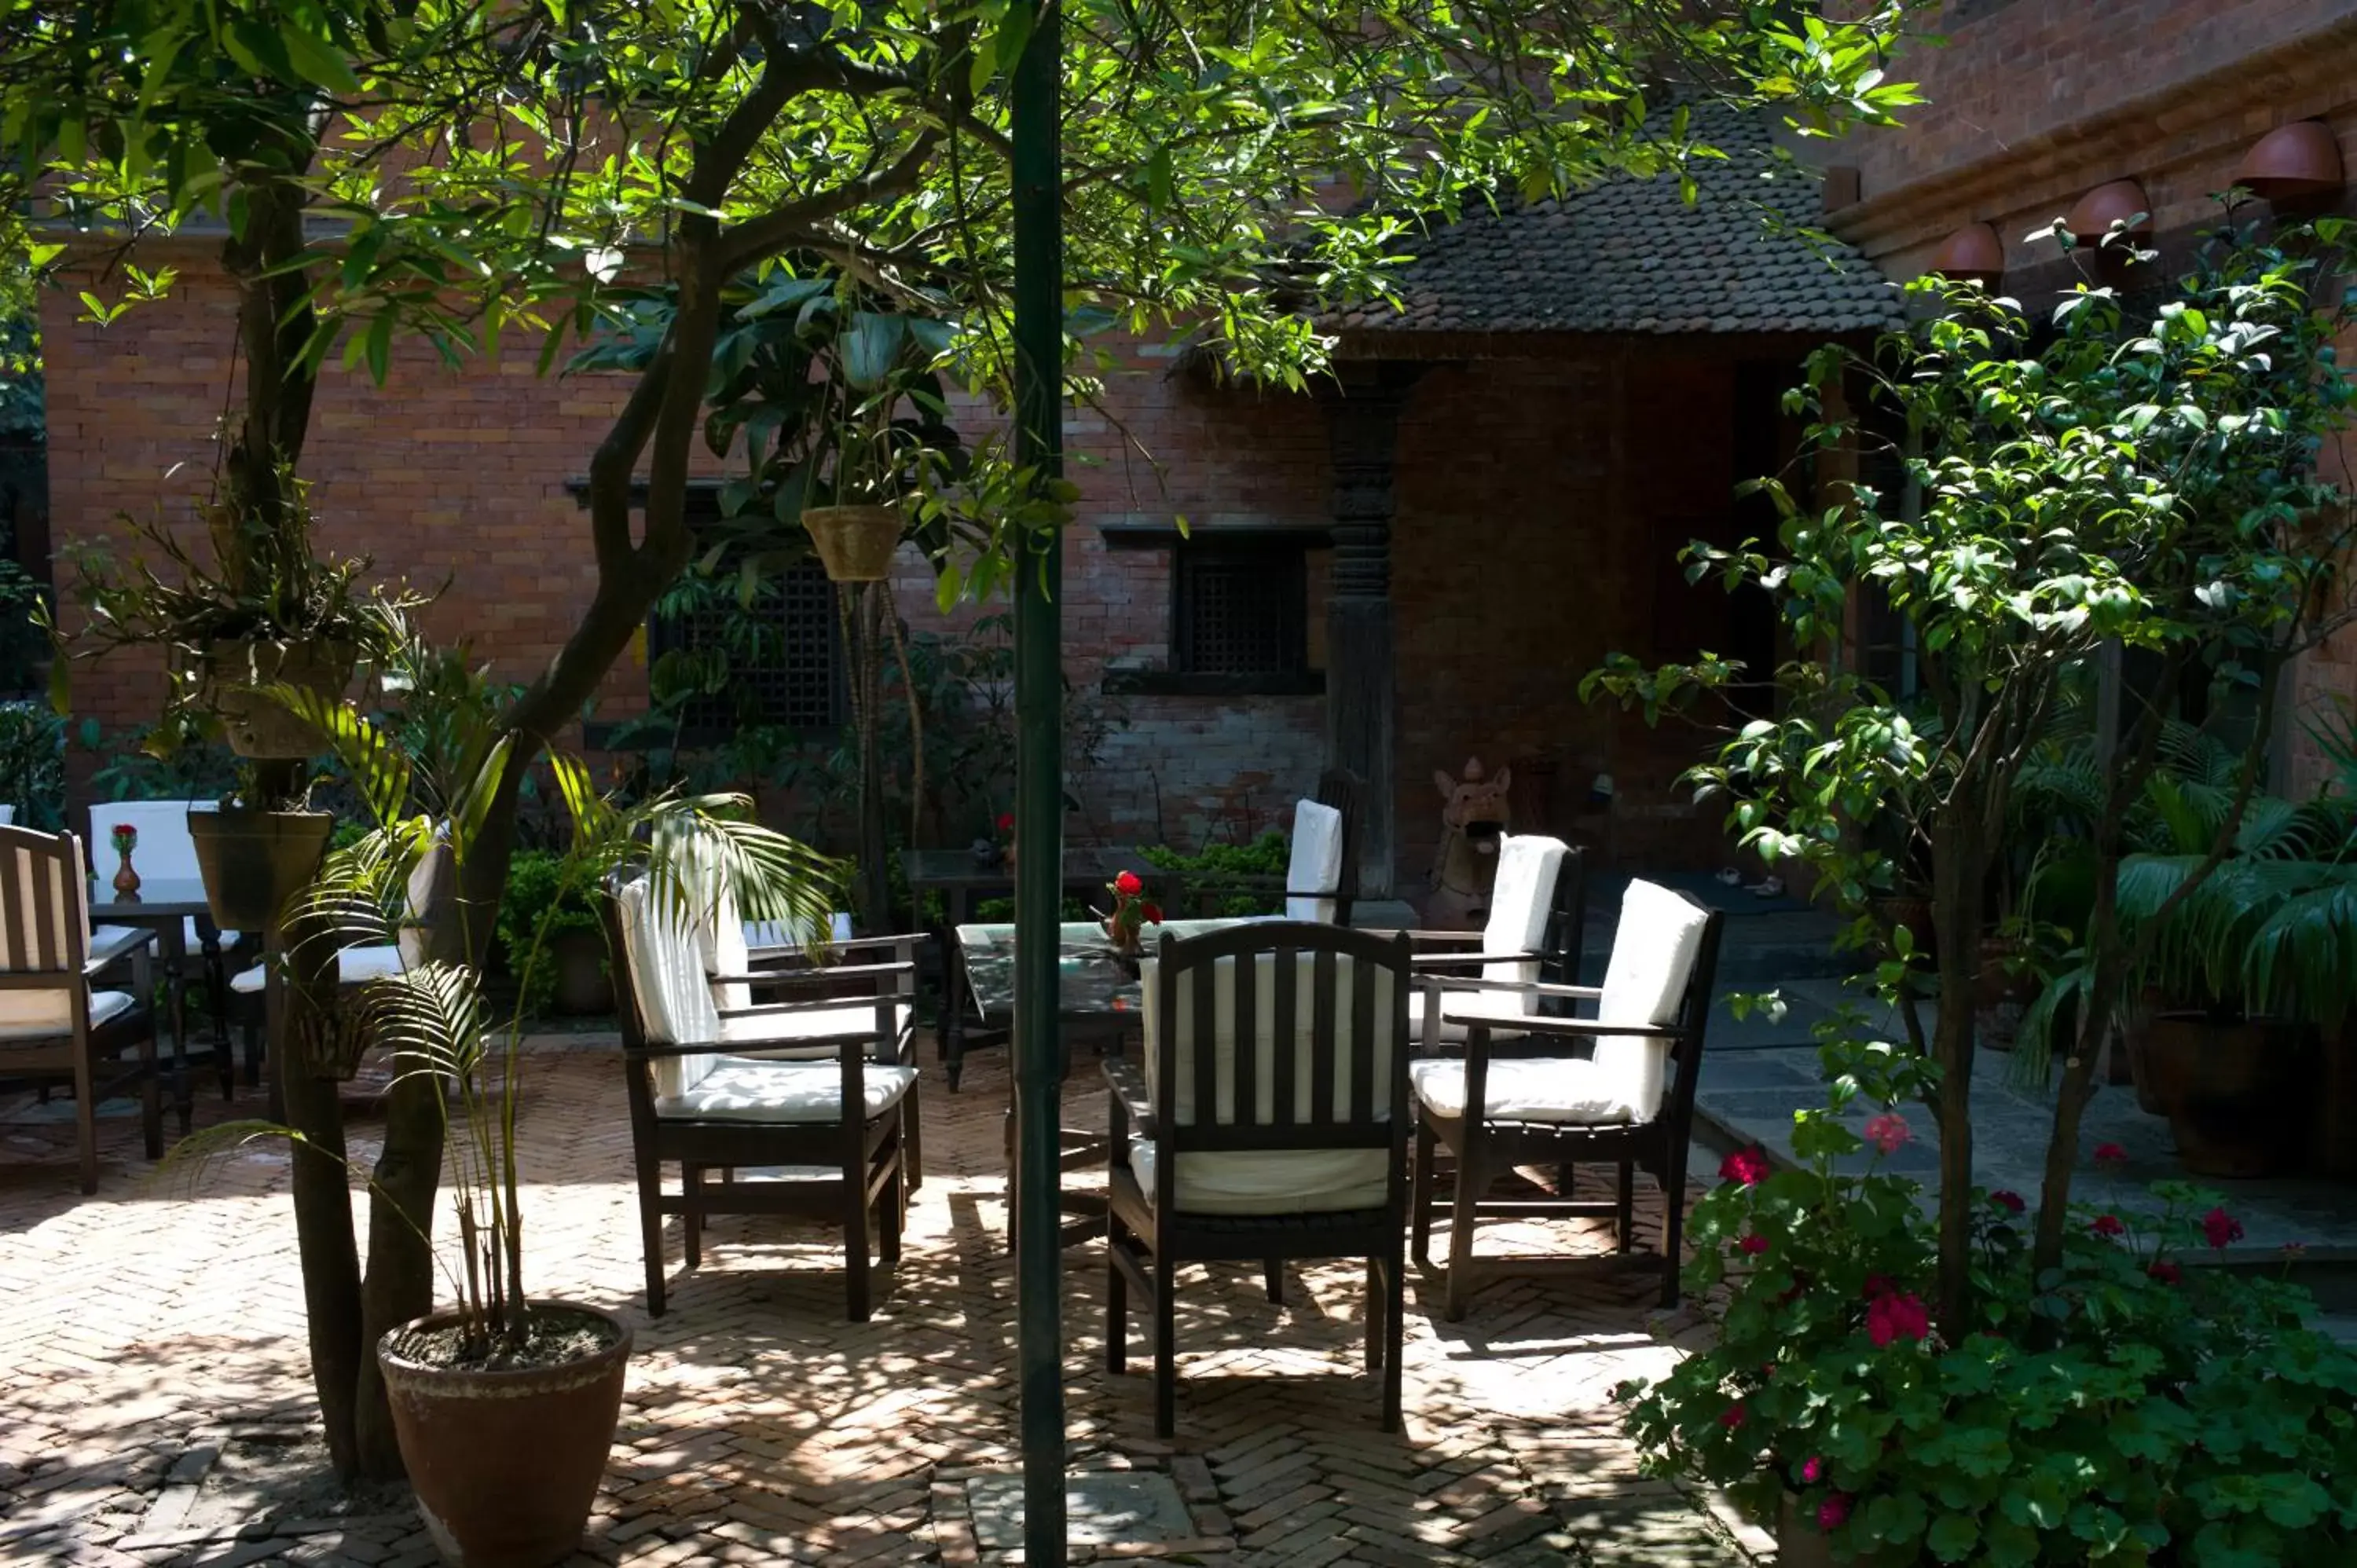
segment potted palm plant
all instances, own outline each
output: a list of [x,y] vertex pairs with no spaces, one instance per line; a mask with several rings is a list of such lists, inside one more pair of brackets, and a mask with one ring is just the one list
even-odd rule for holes
[[[538,1568],[576,1550],[608,1457],[633,1339],[629,1324],[602,1307],[532,1294],[517,1127],[523,1008],[500,1025],[485,1004],[480,970],[472,961],[408,957],[401,969],[362,986],[356,1002],[370,1036],[393,1053],[398,1073],[439,1080],[447,1127],[447,1197],[457,1231],[439,1249],[450,1305],[387,1331],[376,1346],[403,1459],[427,1524],[447,1559],[469,1568]],[[625,808],[597,795],[577,759],[552,761],[572,831],[558,862],[555,896],[545,902],[520,956],[525,990],[554,957],[562,904],[592,896],[621,866],[645,865],[658,897],[686,902],[699,896],[690,866],[713,867],[728,879],[748,917],[823,926],[841,879],[834,862],[748,820],[742,796],[665,797]],[[506,757],[503,739],[443,816],[411,810],[410,763],[363,717],[280,689],[325,735],[376,819],[366,836],[329,854],[318,877],[295,902],[288,918],[308,942],[395,944],[416,906],[412,874],[425,856],[447,856],[451,878],[462,877]],[[474,954],[462,902],[441,916],[462,923],[457,940],[433,943],[433,950]]]

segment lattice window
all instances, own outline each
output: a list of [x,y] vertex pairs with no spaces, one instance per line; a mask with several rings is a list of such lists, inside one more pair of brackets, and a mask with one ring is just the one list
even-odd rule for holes
[[[684,730],[707,741],[749,724],[780,725],[816,737],[841,728],[845,717],[845,685],[842,646],[832,584],[818,563],[806,561],[765,576],[750,613],[716,602],[650,620],[649,652],[655,660],[673,650],[726,650],[727,678],[724,689],[690,699],[683,716]],[[734,595],[733,580],[722,574],[722,593]]]
[[1198,538],[1182,542],[1176,549],[1172,668],[1183,673],[1255,675],[1297,674],[1307,669],[1307,575],[1302,544],[1286,541],[1218,541]]

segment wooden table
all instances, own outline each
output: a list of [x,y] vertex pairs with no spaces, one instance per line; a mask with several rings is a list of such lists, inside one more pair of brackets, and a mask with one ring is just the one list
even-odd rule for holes
[[[1093,1034],[1117,1050],[1123,1036],[1143,1027],[1142,988],[1134,963],[1116,959],[1095,922],[1069,922],[1059,925],[1059,1013],[1064,1047],[1062,1076],[1069,1076],[1074,1034]],[[972,924],[955,927],[954,936],[972,1004],[985,1022],[1011,1026],[1014,1014],[1015,927],[1004,924]],[[1103,1131],[1063,1126],[1060,1128],[1060,1170],[1091,1169],[1114,1155]],[[1103,1233],[1104,1203],[1100,1194],[1064,1194],[1060,1207],[1074,1219],[1060,1232],[1066,1247]],[[1232,919],[1173,920],[1155,929],[1183,937],[1199,935],[1239,923]],[[1007,1121],[1012,1171],[1013,1111]]]
[[[210,923],[210,906],[200,879],[146,879],[130,898],[117,894],[107,880],[93,876],[90,885],[90,917],[93,925],[126,926],[153,930],[157,934],[167,983],[178,1110],[185,1118],[188,1112],[186,999],[184,975],[188,955],[187,925],[197,918],[202,950],[209,959],[218,958],[220,934]],[[225,1036],[217,1044],[216,1058],[225,1098],[233,1092],[232,1061],[229,1042]]]
[[[970,926],[974,904],[981,898],[1011,896],[1014,872],[999,861],[982,862],[969,850],[909,850],[902,851],[902,866],[914,900],[921,909],[924,894],[938,892],[945,901],[945,940],[942,943],[942,990],[940,1018],[940,1050],[952,1091],[958,1087],[962,1074],[967,1022],[967,972],[960,952],[960,933],[967,929],[987,930],[999,928]],[[1065,894],[1095,895],[1102,906],[1111,901],[1103,887],[1124,870],[1134,870],[1152,886],[1161,875],[1133,850],[1071,850],[1064,854],[1062,885]],[[989,1009],[983,1009],[985,1019],[994,1018]],[[1011,991],[1006,1010],[1011,1016]]]

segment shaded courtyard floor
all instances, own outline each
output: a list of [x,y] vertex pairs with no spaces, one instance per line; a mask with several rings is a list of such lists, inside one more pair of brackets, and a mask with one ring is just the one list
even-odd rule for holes
[[[1004,1054],[977,1055],[955,1096],[929,1062],[924,1084],[928,1172],[893,1293],[866,1326],[842,1321],[839,1267],[823,1228],[765,1219],[713,1222],[701,1271],[683,1274],[671,1228],[672,1310],[646,1317],[620,1072],[612,1048],[583,1039],[530,1055],[524,1131],[531,1288],[615,1308],[634,1324],[638,1342],[612,1461],[579,1563],[1008,1563],[1004,1477],[1017,1466],[1013,1270],[1005,1248]],[[1379,1433],[1374,1386],[1359,1371],[1362,1272],[1349,1262],[1289,1270],[1284,1305],[1266,1301],[1256,1265],[1181,1276],[1178,1437],[1154,1441],[1142,1339],[1124,1378],[1102,1370],[1103,1254],[1096,1242],[1065,1253],[1070,1470],[1151,1473],[1169,1503],[1160,1518],[1074,1552],[1220,1564],[1744,1564],[1765,1540],[1665,1484],[1643,1480],[1617,1429],[1614,1384],[1665,1368],[1694,1319],[1655,1310],[1655,1276],[1618,1268],[1490,1290],[1458,1326],[1440,1320],[1432,1291],[1411,1292],[1405,1366],[1407,1431]],[[148,1564],[345,1562],[404,1568],[434,1560],[414,1512],[398,1492],[339,1503],[318,1487],[285,1152],[260,1145],[190,1181],[152,1177],[128,1114],[108,1117],[102,1192],[83,1199],[72,1184],[70,1124],[0,1133],[0,1563]],[[1603,1228],[1560,1224],[1544,1234],[1561,1251],[1606,1252]],[[1084,1065],[1068,1099],[1068,1121],[1103,1116]],[[199,1078],[199,1119],[257,1113],[253,1090],[228,1110]],[[372,1157],[375,1126],[354,1125],[355,1155]],[[1659,1197],[1648,1189],[1640,1234],[1656,1233]]]

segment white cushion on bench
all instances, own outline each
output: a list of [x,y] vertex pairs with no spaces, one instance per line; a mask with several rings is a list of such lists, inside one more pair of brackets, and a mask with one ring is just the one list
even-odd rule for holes
[[[1641,1117],[1620,1094],[1622,1086],[1589,1059],[1508,1058],[1491,1060],[1486,1085],[1487,1119],[1585,1125],[1623,1123],[1651,1119],[1652,1112]],[[1410,1065],[1411,1084],[1418,1100],[1434,1113],[1453,1119],[1463,1115],[1466,1097],[1465,1061],[1453,1059],[1424,1059]]]
[[[404,967],[401,949],[395,945],[350,947],[338,951],[338,984],[345,986],[357,985],[401,972]],[[240,994],[257,994],[265,988],[265,967],[257,964],[239,973],[231,982],[231,990]]]
[[[658,1116],[675,1119],[738,1121],[776,1124],[827,1124],[842,1121],[842,1068],[835,1062],[763,1061],[728,1056],[712,1058],[714,1066],[682,1092],[658,1094],[654,1105]],[[918,1076],[913,1067],[868,1065],[863,1069],[863,1107],[866,1119],[872,1120],[887,1112],[907,1093]]]

